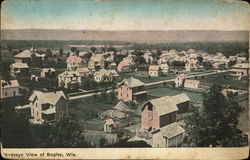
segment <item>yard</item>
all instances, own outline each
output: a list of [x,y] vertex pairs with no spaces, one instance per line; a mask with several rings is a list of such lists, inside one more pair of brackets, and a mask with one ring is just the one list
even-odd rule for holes
[[81,98],[82,99],[71,100],[69,103],[69,107],[68,107],[70,116],[71,115],[76,115],[77,118],[85,129],[92,130],[102,130],[104,122],[98,118],[98,115],[103,112],[107,110],[112,108],[117,102],[117,100],[111,100],[110,96],[108,94],[106,98],[99,96],[95,98],[94,96]]
[[229,75],[229,73],[220,73],[216,74],[204,76],[204,79],[201,77],[196,78],[201,81],[201,83],[215,84],[220,85],[229,85],[233,87],[233,88],[244,89],[244,90],[248,89],[248,79],[245,77],[240,80],[238,80],[238,77]]

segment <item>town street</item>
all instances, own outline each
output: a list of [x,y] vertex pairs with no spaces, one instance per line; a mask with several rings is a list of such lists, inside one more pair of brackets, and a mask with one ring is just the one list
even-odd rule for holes
[[[101,93],[101,91],[100,91],[96,93],[86,93],[82,92],[82,95],[72,96],[69,95],[71,94],[68,94],[69,98],[69,100],[71,100],[87,97],[95,95],[93,94],[100,95]],[[194,75],[187,76],[187,78],[194,78],[195,76],[198,77],[210,75],[215,74],[228,72],[230,70],[223,70],[219,71],[220,70],[216,71],[215,71],[207,73],[202,73]],[[174,80],[176,79],[168,79],[170,80],[156,81],[158,82],[147,83],[146,86],[148,86],[160,84],[166,82],[176,81]],[[105,92],[108,93],[112,92],[112,89],[110,89]],[[117,90],[118,89],[115,89],[115,93]]]

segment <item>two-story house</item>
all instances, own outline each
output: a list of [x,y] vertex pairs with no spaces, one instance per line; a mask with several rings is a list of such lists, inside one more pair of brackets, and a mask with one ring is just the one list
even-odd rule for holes
[[76,72],[70,71],[66,71],[58,75],[58,86],[66,88],[70,88],[70,86],[80,86],[82,81],[82,79],[81,75],[74,73]]
[[59,119],[65,116],[67,116],[68,112],[67,105],[67,99],[63,91],[48,92],[44,92],[38,91],[35,90],[29,98],[29,103],[31,110],[31,118],[32,116],[31,122],[36,123],[51,122]]
[[21,95],[19,91],[19,88],[20,86],[17,80],[8,80],[10,81],[1,80],[1,95],[0,99],[9,98],[19,96]]
[[115,80],[115,78],[119,76],[115,70],[112,70],[102,69],[94,73],[94,80],[99,83],[100,82],[111,82]]
[[132,77],[125,79],[119,84],[118,93],[118,98],[119,100],[128,101],[139,101],[143,100],[147,98],[147,91],[145,91],[145,83],[142,82],[138,79],[136,79]]
[[198,61],[199,60],[194,59],[190,59],[186,61],[185,66],[186,71],[191,72],[197,70],[199,68]]
[[91,70],[95,70],[104,69],[105,67],[105,62],[103,57],[102,54],[93,54],[90,59],[88,63],[88,68]]
[[78,56],[69,56],[66,61],[67,65],[67,70],[70,71],[74,71],[79,68],[86,67],[87,65],[85,60]]

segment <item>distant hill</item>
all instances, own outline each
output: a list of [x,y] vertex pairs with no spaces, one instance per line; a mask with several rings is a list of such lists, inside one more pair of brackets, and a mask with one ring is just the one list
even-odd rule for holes
[[207,42],[236,41],[249,41],[249,31],[217,31],[213,30],[209,31],[205,30],[203,31],[187,30],[189,31],[183,30],[155,31],[105,31],[83,30],[61,30],[53,29],[55,30],[49,29],[20,29],[16,30],[1,30],[1,39],[4,40],[96,40],[119,41],[125,41],[141,43],[154,43],[177,42],[204,42],[209,41]]

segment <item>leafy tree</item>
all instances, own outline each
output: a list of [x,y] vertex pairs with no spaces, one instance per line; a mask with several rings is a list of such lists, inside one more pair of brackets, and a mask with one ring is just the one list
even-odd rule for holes
[[97,49],[96,47],[92,47],[90,48],[93,54],[94,53],[95,53]]
[[61,48],[59,51],[59,55],[62,56],[64,53],[63,49]]
[[78,49],[75,47],[71,47],[70,50],[72,52],[74,52]]
[[83,129],[79,124],[75,117],[65,117],[53,124],[51,130],[50,135],[47,142],[46,147],[82,147],[86,146],[85,141],[84,143],[84,138],[82,134]]
[[78,56],[80,52],[78,49],[75,51],[76,56],[77,55]]
[[137,56],[135,58],[135,63],[142,64],[146,64],[146,62],[144,58],[145,57]]
[[48,57],[52,57],[52,53],[51,49],[47,48],[49,49],[46,49],[45,53]]
[[199,63],[202,63],[203,59],[203,57],[199,56],[198,55],[197,59]]
[[193,114],[187,121],[187,125],[189,128],[189,133],[193,138],[195,144],[199,147],[207,147],[211,145],[214,146],[232,147],[236,147],[244,145],[244,136],[242,133],[242,131],[237,128],[239,115],[243,110],[241,106],[230,97],[226,97],[221,93],[222,89],[220,86],[214,85],[210,89],[208,93],[203,94],[204,99],[203,102],[203,107],[204,107],[202,111],[194,110]]

